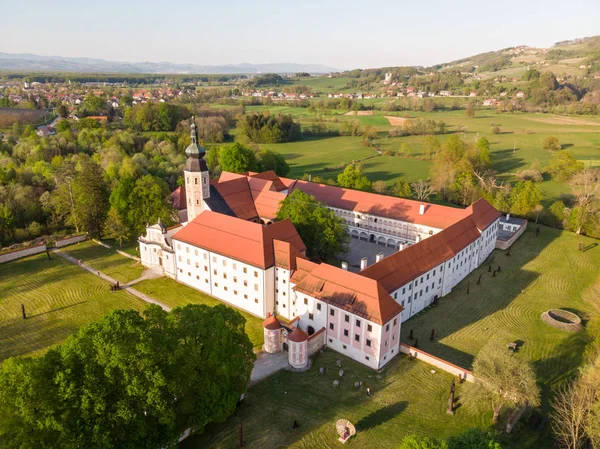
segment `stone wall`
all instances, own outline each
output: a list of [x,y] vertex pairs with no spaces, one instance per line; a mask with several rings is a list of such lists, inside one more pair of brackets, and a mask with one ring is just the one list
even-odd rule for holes
[[313,355],[321,349],[325,345],[325,341],[326,333],[324,328],[322,328],[309,337],[308,342],[308,346],[307,351],[309,357]]
[[503,240],[497,239],[496,242],[496,249],[506,250],[507,249],[523,234],[527,227],[527,221],[516,233],[507,240]]
[[26,248],[18,250],[11,251],[4,253],[0,254],[0,263],[4,263],[7,262],[32,255],[41,253],[47,250],[46,244],[42,244],[35,246]]
[[87,234],[79,234],[81,235],[77,235],[70,237],[68,237],[63,239],[57,240],[55,246],[58,248],[66,246],[86,240],[87,240],[88,236]]
[[472,373],[465,369],[439,358],[418,349],[412,347],[404,343],[400,343],[400,352],[407,354],[422,361],[468,381],[473,383],[474,379]]

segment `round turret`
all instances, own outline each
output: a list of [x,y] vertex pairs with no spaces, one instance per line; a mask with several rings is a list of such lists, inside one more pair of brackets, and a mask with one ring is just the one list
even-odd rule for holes
[[288,336],[289,347],[288,354],[288,362],[293,368],[300,369],[305,368],[308,363],[308,336],[305,332],[298,328],[291,332]]
[[279,321],[274,314],[268,318],[262,323],[264,330],[264,348],[265,352],[270,353],[276,353],[281,351],[281,347],[282,343],[281,338],[281,325]]

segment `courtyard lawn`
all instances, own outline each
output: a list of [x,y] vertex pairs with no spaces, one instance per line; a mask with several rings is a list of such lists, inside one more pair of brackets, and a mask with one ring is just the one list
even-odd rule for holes
[[[136,284],[134,288],[154,298],[164,304],[173,308],[184,306],[188,304],[204,304],[210,306],[214,306],[220,304],[227,304],[202,292],[187,286],[167,277],[142,281]],[[236,309],[246,320],[245,330],[251,341],[255,349],[260,350],[264,342],[264,333],[262,325],[262,319],[236,308]]]
[[[585,320],[600,318],[599,310],[590,302],[592,286],[599,280],[600,248],[597,240],[541,226],[540,237],[535,238],[534,225],[530,223],[529,228],[515,243],[506,257],[505,251],[495,250],[490,257],[493,269],[502,268],[495,278],[489,271],[487,262],[472,273],[435,307],[429,309],[403,323],[401,340],[409,344],[415,343],[407,337],[412,328],[420,349],[469,369],[478,350],[490,339],[504,344],[515,341],[521,345],[518,355],[531,361],[543,388],[544,406],[548,406],[549,392],[576,371],[582,360],[582,354],[589,338],[586,332],[570,333],[550,327],[540,319],[542,313],[551,308],[565,308],[578,314]],[[435,329],[435,343],[428,342],[431,329]],[[579,242],[584,242],[586,252],[577,251]],[[481,285],[476,284],[481,275]],[[468,284],[470,293],[465,292]]]
[[66,247],[62,251],[90,266],[114,278],[122,283],[126,283],[139,278],[145,270],[141,263],[121,255],[114,249],[108,249],[90,240]]
[[[46,254],[21,259],[0,265],[0,360],[17,355],[33,355],[61,342],[85,324],[101,318],[109,312],[116,309],[131,309],[142,310],[148,307],[146,303],[123,291],[110,292],[107,282],[56,255],[52,255],[52,261],[48,260]],[[28,318],[23,320],[21,314],[21,304],[25,305]]]
[[[486,427],[491,420],[491,413],[477,414],[461,404],[453,417],[446,413],[449,392],[452,376],[439,370],[431,374],[432,367],[419,361],[410,361],[403,355],[396,358],[380,374],[333,351],[326,350],[313,358],[313,366],[309,371],[301,373],[282,371],[257,384],[248,390],[242,403],[231,418],[222,424],[209,426],[202,435],[190,437],[179,445],[181,449],[227,449],[237,447],[238,425],[242,422],[245,447],[267,449],[283,448],[314,449],[341,447],[335,428],[336,420],[346,418],[356,426],[357,434],[345,445],[352,448],[396,449],[403,437],[411,433],[445,439],[475,426]],[[505,448],[540,447],[540,435],[533,433],[526,426],[506,442]],[[337,359],[342,359],[343,379],[338,376]],[[355,381],[363,381],[363,390],[354,388]],[[457,396],[459,403],[463,386],[458,385]],[[295,430],[290,429],[294,420],[301,426]],[[336,379],[340,380],[339,387],[334,388],[331,382]],[[325,376],[319,374],[319,367],[326,367]],[[365,393],[368,386],[372,392],[371,398]]]

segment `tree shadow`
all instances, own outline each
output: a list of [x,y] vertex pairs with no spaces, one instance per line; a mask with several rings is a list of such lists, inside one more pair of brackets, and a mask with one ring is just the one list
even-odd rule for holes
[[588,245],[583,248],[583,252],[585,252],[594,248],[598,246],[598,243],[593,243],[589,245]]
[[513,152],[513,149],[503,149],[505,150],[493,151],[492,156],[493,162],[492,167],[500,173],[508,174],[513,172],[517,169],[525,166],[523,158],[514,156],[519,153]]
[[57,312],[66,309],[83,304],[87,303],[88,302],[86,299],[85,301],[81,301],[76,303],[71,304],[60,307],[33,315],[29,315],[28,318],[33,318]]
[[396,416],[405,410],[408,405],[408,401],[401,401],[394,404],[389,405],[374,412],[366,416],[356,423],[357,432],[365,431],[376,427],[383,424]]

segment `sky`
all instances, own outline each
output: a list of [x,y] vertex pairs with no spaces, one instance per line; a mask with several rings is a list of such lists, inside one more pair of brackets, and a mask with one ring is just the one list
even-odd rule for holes
[[557,41],[600,34],[600,0],[506,0],[502,1],[382,0],[245,0],[185,0],[175,1],[153,0],[55,0],[51,2],[38,0],[0,0],[0,52],[99,58],[109,60],[135,62],[150,61],[213,65],[243,63],[274,63],[289,62],[322,64],[341,69],[412,65],[431,65],[450,61],[483,52],[521,45],[548,47]]

